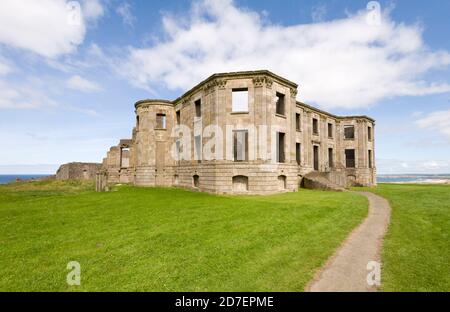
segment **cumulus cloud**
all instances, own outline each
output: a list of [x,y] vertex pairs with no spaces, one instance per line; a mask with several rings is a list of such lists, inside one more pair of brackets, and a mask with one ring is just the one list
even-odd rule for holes
[[68,79],[66,83],[67,87],[76,90],[87,93],[91,93],[101,91],[101,87],[98,84],[88,80],[78,75],[75,75]]
[[164,34],[156,44],[147,48],[130,47],[128,58],[119,68],[134,85],[151,90],[163,85],[170,89],[185,90],[215,72],[262,69],[268,69],[300,84],[298,98],[309,103],[327,108],[336,107],[352,108],[368,106],[389,97],[426,95],[435,93],[450,92],[449,81],[437,82],[425,80],[424,75],[430,71],[450,64],[450,54],[446,51],[433,51],[423,43],[422,30],[418,25],[406,25],[394,22],[386,11],[381,18],[381,25],[373,26],[367,22],[365,11],[334,21],[286,26],[268,24],[265,18],[259,13],[236,7],[231,0],[204,0],[195,2],[187,18],[165,14],[162,19]]
[[84,0],[82,4],[82,13],[85,19],[89,21],[94,20],[94,21],[103,16],[105,12],[104,6],[100,0]]
[[31,79],[20,84],[11,83],[0,79],[0,109],[33,109],[46,106],[49,107],[54,107],[58,105],[54,100],[49,97],[41,83],[35,79]]
[[427,129],[432,131],[436,131],[440,133],[445,137],[450,140],[450,110],[445,110],[441,111],[437,111],[430,113],[422,118],[418,119],[416,123],[420,128]]
[[3,76],[9,74],[13,71],[13,69],[9,62],[5,59],[0,56],[0,76]]
[[71,53],[79,45],[83,42],[86,31],[86,22],[95,20],[103,15],[103,8],[101,3],[97,0],[87,1],[83,1],[81,7],[73,6],[64,0],[41,0],[37,1],[21,0],[2,0],[0,3],[0,43],[13,47],[31,51],[45,57],[56,57],[62,54]]
[[131,10],[131,5],[127,2],[123,2],[117,7],[116,12],[122,19],[124,25],[125,25],[129,27],[133,27],[136,19]]

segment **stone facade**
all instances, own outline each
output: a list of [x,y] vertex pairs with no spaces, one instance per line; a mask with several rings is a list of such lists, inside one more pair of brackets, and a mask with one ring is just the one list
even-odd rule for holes
[[102,164],[96,163],[88,163],[74,162],[72,163],[68,163],[60,166],[56,174],[56,180],[94,180],[96,176],[97,171],[98,171],[102,168]]
[[374,146],[374,133],[375,121],[367,116],[336,116],[297,101],[297,84],[267,71],[250,71],[214,74],[174,101],[151,99],[139,101],[135,104],[136,123],[131,140],[121,140],[119,144],[111,148],[103,162],[103,168],[107,171],[108,183],[130,183],[140,186],[174,186],[215,193],[267,194],[286,191],[296,191],[304,175],[314,171],[321,173],[332,182],[342,186],[355,185],[371,186],[376,184]]

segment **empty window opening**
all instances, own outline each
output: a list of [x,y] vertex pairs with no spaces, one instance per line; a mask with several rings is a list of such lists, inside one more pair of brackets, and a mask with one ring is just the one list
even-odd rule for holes
[[158,113],[156,116],[156,129],[166,129],[166,116],[167,115]]
[[195,143],[194,146],[195,152],[194,150],[195,160],[201,161],[202,159],[202,138],[199,134],[198,136],[195,136],[194,139]]
[[319,134],[318,123],[318,119],[314,118],[312,119],[313,127],[313,134],[317,135]]
[[333,125],[332,123],[328,123],[328,138],[333,138]]
[[333,148],[328,148],[328,162],[329,162],[328,164],[330,168],[333,168],[334,166],[334,162],[333,155],[334,157],[333,153],[334,154],[333,152]]
[[299,166],[301,163],[301,143],[296,143],[296,161]]
[[121,151],[121,168],[128,168],[129,166],[130,153],[130,149],[128,148],[122,148]]
[[174,175],[173,180],[173,184],[175,185],[179,185],[179,176],[178,175]]
[[369,126],[368,129],[368,140],[371,141],[372,139],[372,127]]
[[233,89],[232,92],[232,112],[248,112],[248,89],[244,88],[246,89]]
[[368,167],[371,169],[373,167],[372,158],[372,150],[368,150]]
[[283,115],[284,117],[285,113],[285,95],[277,92],[276,95],[276,114]]
[[285,133],[279,132],[277,134],[277,162],[280,163],[284,163],[285,161]]
[[297,113],[296,112],[295,117],[296,131],[301,131],[301,128],[300,115],[301,114]]
[[353,125],[346,125],[348,126],[344,126],[344,135],[345,139],[354,139],[355,137],[355,130]]
[[194,102],[195,104],[195,117],[200,118],[202,117],[201,106],[201,99],[199,99]]
[[248,131],[246,130],[234,130],[233,133],[233,154],[234,160],[235,162],[244,161],[248,161]]
[[193,186],[196,188],[200,187],[199,186],[199,177],[198,175],[194,175],[193,178]]
[[181,121],[181,114],[179,109],[177,112],[176,110],[176,121],[177,125],[180,125]]
[[278,177],[278,186],[279,190],[285,190],[287,188],[286,181],[286,177],[285,175],[281,175],[279,176]]
[[136,116],[136,129],[139,130],[139,125],[140,119],[139,121],[139,116]]
[[345,150],[346,166],[348,168],[355,168],[355,150],[353,149],[347,149]]
[[316,171],[320,170],[319,169],[319,146],[315,145],[313,147],[313,169]]
[[248,191],[248,178],[247,176],[240,175],[232,177],[233,191],[239,192],[243,192]]

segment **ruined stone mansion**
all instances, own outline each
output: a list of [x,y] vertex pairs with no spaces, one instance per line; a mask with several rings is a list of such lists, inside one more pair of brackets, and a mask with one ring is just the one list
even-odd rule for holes
[[130,139],[121,139],[118,145],[111,147],[103,161],[103,171],[108,183],[128,183],[140,186],[174,186],[221,194],[228,193],[267,194],[285,191],[296,191],[306,174],[318,175],[338,186],[360,185],[371,186],[376,184],[374,148],[374,120],[366,116],[336,116],[303,103],[296,100],[297,84],[266,70],[214,74],[173,101],[154,99],[141,100],[135,104],[136,122]]

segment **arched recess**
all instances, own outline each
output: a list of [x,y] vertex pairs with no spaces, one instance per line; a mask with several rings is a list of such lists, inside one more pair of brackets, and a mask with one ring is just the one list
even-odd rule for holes
[[233,187],[233,191],[238,192],[243,192],[248,191],[248,176],[238,175],[237,176],[233,176],[232,181]]

